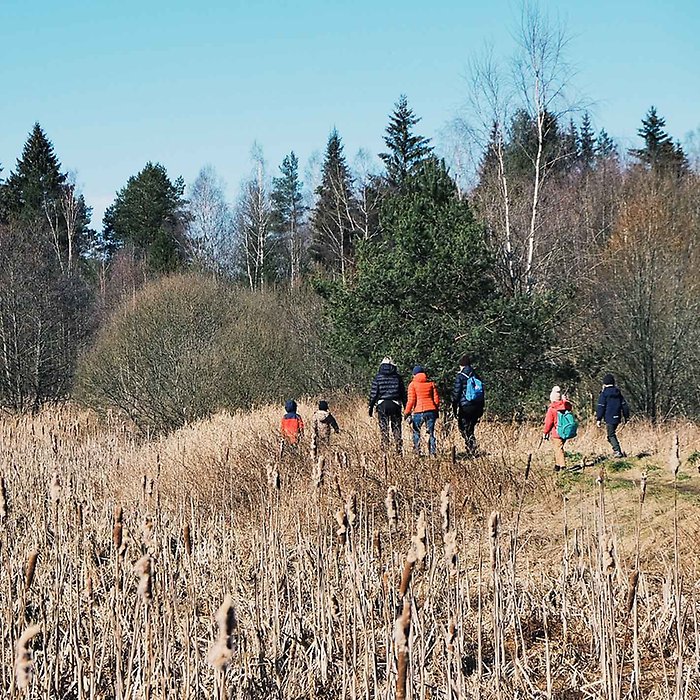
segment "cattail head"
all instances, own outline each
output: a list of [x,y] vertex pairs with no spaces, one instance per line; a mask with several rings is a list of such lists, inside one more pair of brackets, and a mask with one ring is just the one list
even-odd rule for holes
[[611,576],[614,574],[616,567],[616,554],[615,545],[613,537],[610,534],[605,540],[603,550],[602,561],[603,571],[606,575]]
[[450,484],[446,484],[442,490],[440,496],[440,512],[442,516],[442,527],[444,534],[450,529],[451,521],[451,509],[452,487]]
[[490,536],[492,540],[496,540],[498,537],[500,521],[500,513],[497,511],[492,511],[489,518],[489,528]]
[[345,510],[348,523],[350,527],[354,527],[357,517],[357,493],[353,490],[349,495],[346,502],[345,506]]
[[233,607],[231,595],[226,594],[223,602],[213,617],[218,625],[217,640],[211,648],[207,657],[209,664],[219,671],[224,671],[230,662],[232,657],[232,637],[236,624],[235,612]]
[[183,529],[183,538],[185,550],[188,556],[191,556],[192,552],[192,545],[190,527],[189,523],[185,523]]
[[24,590],[25,594],[29,592],[35,575],[36,567],[38,556],[38,551],[36,548],[31,550],[29,554],[25,571]]
[[149,547],[153,546],[154,526],[153,518],[149,515],[145,515],[144,520],[142,526],[142,539],[144,546]]
[[626,614],[628,617],[632,610],[636,598],[639,576],[639,571],[635,569],[629,576],[628,589],[626,604]]
[[346,543],[347,535],[348,523],[346,514],[344,509],[338,509],[335,514],[335,518],[338,525],[338,528],[336,532],[338,541],[342,546]]
[[61,498],[62,488],[60,477],[58,472],[54,471],[51,482],[50,487],[50,499],[53,505],[57,505]]
[[268,485],[274,490],[280,490],[280,478],[276,463],[270,460],[267,465],[267,475]]
[[445,557],[446,563],[450,572],[455,574],[457,566],[457,557],[458,553],[457,540],[457,534],[454,529],[445,533],[444,537]]
[[320,455],[316,462],[315,469],[313,475],[313,484],[316,489],[320,489],[323,485],[325,468],[325,455]]
[[456,626],[454,621],[451,617],[448,622],[448,626],[445,635],[445,640],[447,653],[450,654],[454,653],[455,649],[454,643],[456,638]]
[[641,476],[640,485],[640,503],[642,504],[644,503],[647,485],[647,475],[644,471]]
[[529,477],[531,469],[532,459],[532,453],[528,453],[527,462],[524,476],[524,480],[527,481]]
[[411,546],[409,551],[408,558],[411,561],[422,565],[425,559],[427,553],[426,542],[426,529],[425,512],[421,511],[416,524],[416,534],[411,537]]
[[152,597],[152,560],[150,554],[146,554],[138,560],[134,566],[134,572],[139,578],[139,582],[137,592],[144,602],[149,602]]
[[42,631],[40,625],[32,625],[26,629],[17,641],[15,651],[15,676],[17,687],[22,691],[28,691],[31,681],[33,663],[31,653],[28,647],[30,641]]
[[385,503],[388,522],[391,529],[394,530],[397,525],[397,512],[396,495],[397,491],[395,487],[392,486],[388,488]]
[[4,476],[0,474],[0,521],[1,521],[7,518],[9,508],[8,507],[6,484]]
[[381,559],[382,552],[381,537],[380,533],[378,530],[373,533],[373,552],[376,559]]
[[671,449],[669,455],[669,466],[670,470],[676,478],[681,465],[680,452],[679,437],[678,432],[675,432],[673,438]]
[[312,462],[315,462],[318,456],[318,448],[317,435],[315,430],[311,432],[310,447],[310,455]]

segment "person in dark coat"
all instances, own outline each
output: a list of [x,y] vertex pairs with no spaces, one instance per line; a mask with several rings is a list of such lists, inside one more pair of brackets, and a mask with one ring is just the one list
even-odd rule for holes
[[620,390],[615,384],[615,377],[609,373],[603,377],[603,388],[598,400],[596,412],[597,424],[599,428],[604,420],[607,427],[607,439],[613,449],[614,457],[625,457],[616,434],[617,426],[624,420],[629,420],[629,407]]
[[373,380],[370,391],[368,413],[371,418],[376,406],[383,449],[387,449],[389,442],[389,430],[391,430],[396,446],[396,451],[400,454],[402,450],[402,442],[401,427],[402,411],[407,401],[407,392],[403,381],[392,358],[387,356],[382,360],[377,374]]
[[481,394],[471,398],[467,397],[467,387],[469,380],[473,377],[480,380],[473,369],[468,355],[463,355],[459,360],[459,371],[456,375],[451,398],[453,413],[457,419],[460,432],[465,442],[467,453],[472,456],[477,454],[477,444],[475,436],[475,428],[484,411],[485,400],[482,386]]

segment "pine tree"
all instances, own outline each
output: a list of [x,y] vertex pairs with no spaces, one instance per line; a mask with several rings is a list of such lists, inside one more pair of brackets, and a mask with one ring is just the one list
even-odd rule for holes
[[61,172],[61,166],[52,144],[39,124],[35,124],[25,144],[15,169],[0,188],[0,220],[16,222],[42,231],[49,239],[63,271],[71,271],[78,258],[87,253],[94,233],[89,227],[91,211],[66,174]]
[[584,169],[590,169],[594,164],[596,152],[596,139],[592,127],[589,115],[586,111],[583,117],[579,133],[578,147],[580,163]]
[[687,170],[688,162],[680,144],[675,144],[669,134],[664,130],[665,120],[657,114],[656,108],[652,106],[642,121],[642,127],[638,130],[638,134],[644,141],[644,148],[630,149],[629,153],[640,160],[643,165],[653,170],[673,172],[679,174]]
[[352,191],[352,183],[349,169],[343,151],[343,145],[337,130],[333,129],[328,140],[322,171],[322,182],[316,190],[317,200],[312,216],[313,240],[312,252],[317,259],[328,268],[337,272],[345,279],[348,264],[352,249],[354,236],[357,229],[356,221],[357,207]]
[[285,248],[288,254],[288,270],[291,287],[296,286],[300,280],[302,261],[302,230],[303,218],[306,208],[303,203],[302,183],[299,179],[298,168],[298,159],[293,151],[285,157],[280,167],[281,176],[273,179],[272,201],[273,211],[273,227],[278,234],[285,242]]
[[597,138],[596,155],[599,160],[605,160],[611,158],[617,158],[618,154],[616,145],[613,139],[608,134],[605,129],[601,129]]
[[579,141],[579,134],[575,123],[571,117],[569,124],[568,129],[562,136],[561,145],[562,150],[561,154],[564,166],[568,168],[580,162]]
[[125,187],[118,192],[114,202],[105,212],[103,223],[102,248],[108,257],[126,244],[132,245],[137,253],[144,256],[152,271],[168,272],[176,269],[184,263],[186,255],[185,228],[188,218],[184,193],[184,183],[181,177],[171,182],[163,165],[148,162],[141,172],[129,179]]
[[407,177],[415,172],[421,163],[429,157],[433,149],[429,144],[430,139],[413,133],[413,129],[420,120],[409,107],[406,95],[401,95],[390,118],[390,122],[386,129],[384,141],[388,150],[378,155],[384,163],[387,171],[386,175],[388,184],[393,187],[402,187]]

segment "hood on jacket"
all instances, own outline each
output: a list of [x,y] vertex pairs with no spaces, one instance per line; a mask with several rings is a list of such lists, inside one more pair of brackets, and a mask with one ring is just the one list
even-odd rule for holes
[[550,407],[558,411],[569,410],[571,409],[571,404],[566,400],[555,401],[551,402]]
[[613,386],[606,386],[602,393],[609,398],[620,398],[622,395],[620,390],[617,386],[611,385]]
[[396,365],[388,363],[382,363],[379,367],[379,373],[385,375],[397,374],[397,369]]
[[287,413],[296,413],[297,408],[297,404],[294,400],[290,399],[286,401],[284,406]]
[[421,383],[425,383],[425,382],[429,381],[427,377],[426,373],[421,371],[421,372],[416,373],[413,377],[413,381]]

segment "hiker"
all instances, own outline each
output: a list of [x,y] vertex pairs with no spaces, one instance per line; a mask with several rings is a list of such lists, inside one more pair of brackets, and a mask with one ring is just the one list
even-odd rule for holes
[[614,457],[621,458],[626,456],[622,450],[616,434],[617,427],[623,419],[627,421],[629,417],[629,407],[622,394],[615,384],[614,374],[609,373],[604,376],[602,381],[603,387],[598,399],[596,414],[597,426],[600,427],[604,419],[607,429],[607,439],[613,450]]
[[456,376],[452,393],[452,404],[453,414],[457,419],[460,432],[465,442],[466,450],[470,456],[475,456],[477,452],[477,445],[475,437],[475,428],[484,411],[484,390],[482,381],[474,372],[468,355],[463,355],[459,360],[459,370]]
[[558,431],[561,412],[568,411],[570,412],[572,407],[566,396],[563,395],[559,386],[554,386],[550,393],[550,404],[546,413],[543,432],[543,440],[551,440],[553,445],[555,458],[555,472],[566,468],[566,460],[564,450],[566,439],[560,436]]
[[313,429],[319,445],[327,448],[330,444],[331,430],[338,434],[340,430],[336,419],[329,410],[328,402],[322,399],[318,404],[318,410],[314,413],[313,420]]
[[422,366],[418,365],[413,368],[413,381],[409,384],[408,395],[408,401],[406,405],[404,415],[411,423],[413,431],[413,449],[415,454],[420,455],[420,446],[421,426],[425,424],[428,434],[429,454],[434,457],[436,453],[435,423],[438,416],[439,397],[436,386],[433,382],[429,380]]
[[407,400],[405,385],[392,358],[386,355],[382,361],[377,374],[372,383],[369,398],[369,416],[372,417],[375,405],[377,409],[382,446],[385,451],[389,443],[389,431],[390,427],[396,446],[396,451],[400,454],[402,450],[401,419],[402,409]]
[[288,446],[295,450],[304,432],[304,424],[302,418],[297,413],[297,405],[294,400],[290,399],[285,402],[285,414],[281,422],[281,432],[283,440],[283,446]]

